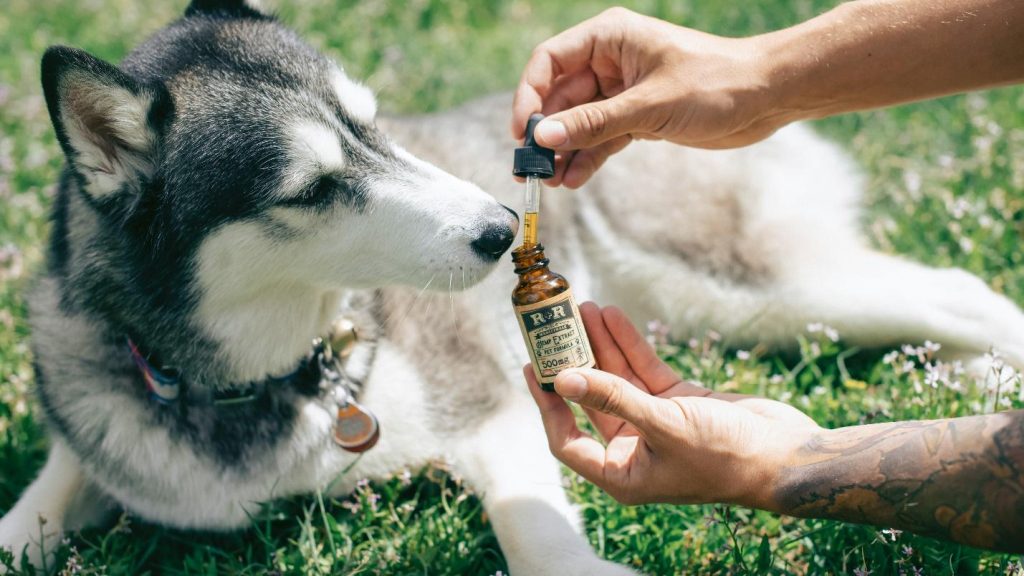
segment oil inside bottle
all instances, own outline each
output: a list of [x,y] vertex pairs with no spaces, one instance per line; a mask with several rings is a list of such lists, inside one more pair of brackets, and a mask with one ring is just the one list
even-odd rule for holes
[[594,367],[596,363],[576,304],[568,281],[561,275],[551,271],[542,244],[525,244],[513,250],[512,255],[519,281],[512,294],[512,301],[519,324],[530,355],[535,375],[542,389],[551,392],[556,374],[568,368]]

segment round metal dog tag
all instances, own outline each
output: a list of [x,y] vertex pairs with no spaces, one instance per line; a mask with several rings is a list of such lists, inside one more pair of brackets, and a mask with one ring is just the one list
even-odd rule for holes
[[334,428],[334,442],[347,451],[359,453],[366,451],[373,447],[378,441],[380,434],[378,421],[371,411],[354,402],[350,402],[339,407]]

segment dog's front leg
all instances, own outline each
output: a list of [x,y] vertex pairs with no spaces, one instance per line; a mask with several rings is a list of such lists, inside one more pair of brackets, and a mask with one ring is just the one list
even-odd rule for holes
[[627,568],[599,559],[581,533],[578,514],[566,497],[561,481],[559,465],[550,454],[537,409],[525,396],[509,398],[507,405],[482,425],[475,434],[463,440],[456,455],[455,467],[481,495],[488,515],[513,576],[572,575],[626,575],[635,573]]
[[[15,555],[15,566],[19,566],[21,557],[24,553],[34,567],[53,570],[53,553],[59,544],[64,531],[81,529],[101,521],[112,507],[109,501],[87,480],[76,456],[59,440],[54,440],[47,462],[37,478],[24,492],[14,507],[0,519],[0,547],[8,549]],[[0,573],[5,572],[4,568],[0,566]]]

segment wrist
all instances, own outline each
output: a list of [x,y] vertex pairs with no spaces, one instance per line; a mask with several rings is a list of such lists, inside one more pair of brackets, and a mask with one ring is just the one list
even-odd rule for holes
[[826,14],[794,26],[755,37],[759,47],[762,70],[771,100],[770,107],[772,115],[783,124],[797,121],[822,118],[846,110],[842,100],[844,90],[837,90],[837,84],[830,74],[834,59],[832,53],[835,48],[835,27],[854,17],[852,10],[858,10],[857,3],[842,4]]
[[777,496],[780,486],[786,482],[787,471],[801,464],[802,455],[807,445],[828,434],[833,431],[814,426],[808,426],[795,429],[780,430],[778,434],[766,436],[763,446],[756,453],[753,461],[749,465],[752,472],[748,477],[749,487],[746,493],[747,497],[737,503],[748,507],[761,509],[784,514]]

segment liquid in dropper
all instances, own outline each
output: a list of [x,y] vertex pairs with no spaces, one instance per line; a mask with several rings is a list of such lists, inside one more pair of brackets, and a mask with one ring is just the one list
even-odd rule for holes
[[538,244],[537,230],[540,194],[540,178],[534,175],[526,176],[524,225],[523,246],[529,247]]

